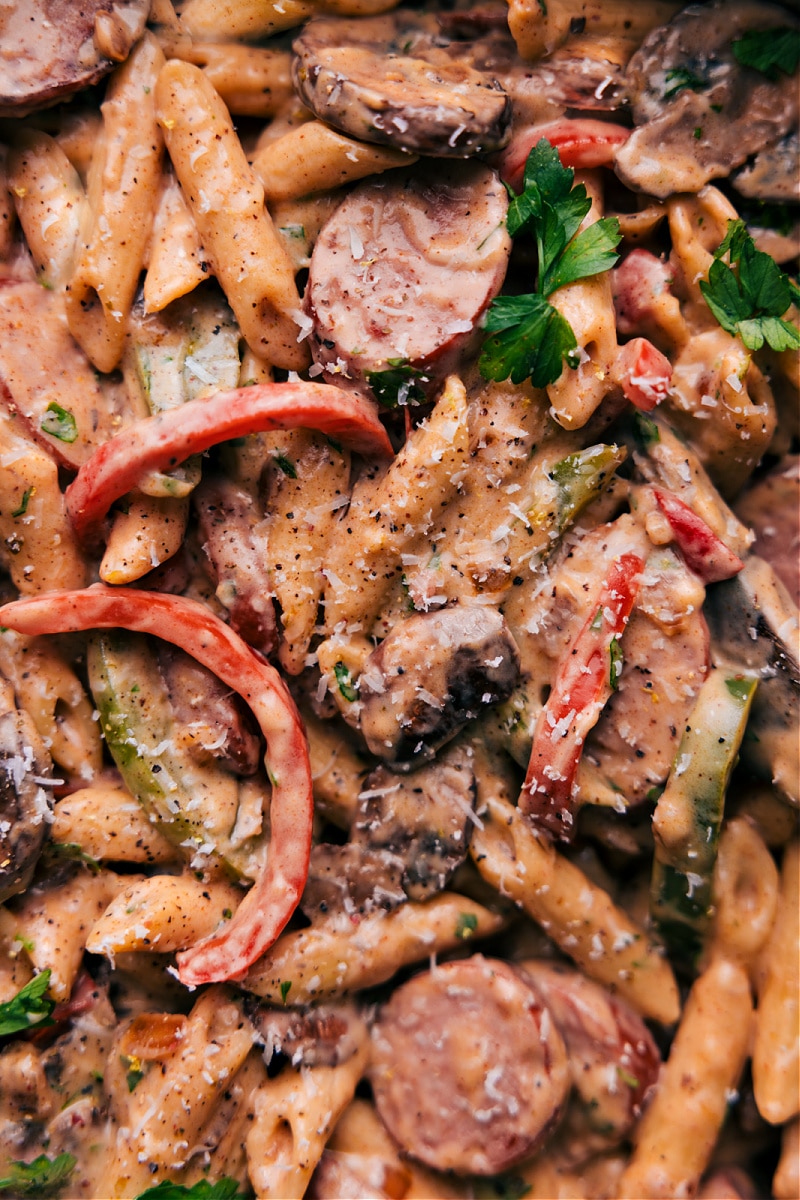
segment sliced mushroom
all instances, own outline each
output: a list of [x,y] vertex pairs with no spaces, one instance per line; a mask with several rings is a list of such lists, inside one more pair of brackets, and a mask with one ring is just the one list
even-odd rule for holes
[[776,467],[757,481],[740,496],[735,505],[736,513],[755,533],[754,551],[768,561],[796,604],[800,607],[800,577],[798,573],[798,557],[800,553],[800,456],[792,455],[781,460]]
[[0,676],[0,903],[25,889],[29,884],[44,842],[51,817],[51,800],[42,785],[51,774],[50,758],[31,720],[25,712],[16,708],[13,688]]
[[312,848],[307,883],[299,906],[310,920],[343,917],[348,920],[380,910],[388,911],[403,903],[407,898],[401,884],[404,864],[401,859],[388,851],[355,844],[339,845],[320,843]]
[[322,18],[309,22],[295,41],[294,81],[299,94],[320,119],[359,139],[436,157],[460,158],[501,148],[510,133],[511,103],[497,81],[462,62],[453,61],[433,43],[434,22],[417,13],[401,9],[387,15],[362,19]]
[[687,6],[672,22],[651,32],[631,60],[625,73],[635,122],[639,126],[617,155],[616,172],[627,186],[662,198],[683,191],[695,192],[710,179],[726,176],[749,157],[781,140],[798,121],[798,79],[781,74],[774,82],[755,70],[739,65],[731,44],[747,31],[786,27],[800,29],[800,20],[776,5],[749,0],[717,0],[715,4]]
[[783,584],[765,561],[753,554],[736,577],[711,588],[706,609],[712,636],[712,650],[716,666],[731,668],[759,678],[759,683],[741,750],[741,758],[758,776],[769,778],[794,805],[800,804],[800,744],[796,735],[800,716],[800,667],[797,650],[799,614]]
[[399,622],[369,658],[358,682],[362,704],[360,727],[371,753],[403,770],[430,760],[440,746],[487,706],[507,700],[519,675],[519,653],[501,614],[490,607],[456,604],[438,611],[415,615]]
[[445,887],[454,872],[465,861],[472,824],[476,790],[472,758],[466,747],[456,746],[411,775],[401,776],[379,766],[367,779],[361,797],[361,813],[351,834],[354,841],[372,848],[388,850],[404,861],[403,887],[410,899],[423,900]]
[[261,744],[248,710],[239,697],[223,684],[220,679],[183,651],[165,643],[160,646],[159,660],[178,728],[187,742],[189,751],[195,761],[206,763],[214,759],[238,775],[247,776],[255,774],[261,763]]
[[23,116],[39,108],[53,104],[79,89],[94,83],[125,59],[143,32],[150,6],[149,0],[84,0],[79,4],[72,0],[26,0],[22,3],[3,4],[0,16],[0,39],[3,49],[0,58],[0,116]]
[[261,514],[251,493],[219,475],[209,475],[192,494],[203,546],[217,590],[217,597],[229,612],[232,626],[248,643],[267,656],[274,650],[278,640],[277,622],[267,574],[268,555],[263,527],[259,528]]
[[751,162],[734,176],[733,183],[739,193],[745,197],[765,201],[774,201],[784,203],[800,203],[800,136],[797,129],[793,129],[783,138],[759,151]]
[[[391,173],[356,188],[324,226],[312,254],[306,304],[314,323],[311,342],[314,359],[338,382],[343,378],[370,383],[377,395],[396,367],[402,367],[391,400],[398,404],[433,391],[470,348],[481,316],[503,283],[511,245],[504,223],[509,200],[496,173],[480,163],[438,163]],[[406,397],[397,392],[405,380]]]
[[275,1053],[281,1053],[295,1066],[309,1067],[320,1066],[337,1066],[347,1061],[357,1052],[363,1042],[364,1032],[363,1021],[354,1004],[328,1005],[303,1009],[275,1009],[252,996],[247,996],[245,1002],[247,1013],[264,1045],[264,1057],[268,1064]]

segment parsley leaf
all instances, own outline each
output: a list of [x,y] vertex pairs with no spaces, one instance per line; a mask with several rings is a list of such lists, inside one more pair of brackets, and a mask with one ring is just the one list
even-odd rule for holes
[[26,1030],[35,1025],[41,1026],[54,1024],[50,1017],[56,1003],[45,995],[49,985],[51,971],[46,969],[27,984],[9,1001],[0,1005],[0,1037]]
[[559,378],[565,362],[574,369],[578,365],[577,342],[570,324],[546,298],[565,285],[609,269],[619,259],[615,251],[620,238],[618,220],[606,217],[579,232],[579,227],[592,206],[583,184],[573,186],[574,172],[562,166],[556,149],[544,137],[530,150],[523,175],[524,192],[511,198],[506,223],[511,237],[530,232],[535,238],[538,255],[538,274],[533,294],[495,298],[488,310],[485,327],[488,335],[478,364],[483,377],[498,381],[509,379],[516,384],[530,378],[535,387],[543,387]]
[[355,702],[358,698],[356,690],[352,683],[351,673],[345,663],[340,661],[334,664],[334,674],[342,697],[349,702]]
[[51,1194],[59,1189],[65,1182],[75,1167],[76,1159],[71,1153],[61,1153],[54,1160],[43,1154],[31,1162],[12,1161],[8,1164],[9,1174],[0,1179],[0,1192],[9,1192],[16,1197],[25,1196],[39,1196]]
[[567,320],[540,294],[533,294],[515,297],[500,297],[493,301],[487,317],[486,330],[491,336],[485,341],[479,365],[484,378],[499,381],[510,378],[515,385],[530,377],[535,387],[543,387],[560,376],[565,356],[572,366],[572,356],[578,350],[575,335]]
[[386,408],[392,408],[425,402],[426,395],[422,385],[429,382],[429,377],[415,369],[402,359],[388,359],[389,370],[366,373],[366,380],[379,404]]
[[687,68],[680,67],[667,70],[665,77],[665,81],[668,86],[663,94],[663,99],[670,99],[684,90],[689,89],[696,92],[707,89],[709,85],[708,81],[701,76],[697,75]]
[[[715,252],[707,281],[701,280],[699,286],[705,300],[721,327],[733,335],[738,335],[748,350],[757,351],[766,343],[775,351],[800,348],[800,329],[783,317],[796,295],[796,288],[769,255],[758,250],[743,221],[729,221],[726,236]],[[725,253],[729,257],[730,265],[722,260]]]
[[734,56],[741,65],[750,67],[765,75],[769,80],[776,81],[781,71],[790,76],[795,72],[800,61],[800,31],[789,27],[779,27],[765,30],[749,30],[731,43]]
[[223,1177],[212,1183],[206,1180],[200,1180],[191,1187],[165,1180],[137,1196],[135,1200],[244,1200],[238,1190],[238,1183],[234,1178]]

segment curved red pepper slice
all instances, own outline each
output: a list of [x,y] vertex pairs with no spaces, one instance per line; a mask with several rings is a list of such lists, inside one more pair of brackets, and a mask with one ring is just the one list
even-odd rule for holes
[[312,428],[339,440],[365,455],[392,457],[393,449],[382,423],[367,401],[331,385],[299,381],[295,382],[259,384],[220,393],[205,399],[197,399],[137,422],[100,446],[66,490],[67,508],[77,535],[83,542],[98,538],[103,519],[113,502],[135,487],[139,479],[151,470],[170,470],[191,456],[226,440],[275,429]]
[[559,120],[522,129],[503,152],[499,160],[499,172],[503,180],[518,192],[522,188],[524,168],[530,151],[542,137],[547,139],[558,152],[562,166],[580,169],[613,165],[617,149],[626,142],[632,131],[630,128],[592,118],[576,118]]
[[574,837],[577,806],[573,788],[585,738],[595,724],[616,683],[617,662],[613,653],[613,645],[623,632],[638,594],[644,562],[638,555],[627,552],[614,561],[601,590],[596,608],[572,642],[559,666],[553,688],[536,726],[530,760],[519,804],[520,809],[530,817],[533,824],[565,842]]
[[693,510],[675,495],[654,487],[653,493],[660,509],[666,517],[676,542],[688,566],[705,583],[719,582],[731,578],[743,569],[744,563]]
[[180,981],[191,986],[238,977],[274,943],[296,908],[306,882],[311,842],[313,807],[310,763],[304,728],[288,690],[277,672],[251,647],[200,603],[181,597],[132,589],[115,589],[98,584],[83,590],[49,593],[13,602],[0,609],[0,625],[31,635],[120,627],[153,635],[181,647],[243,697],[252,710],[267,740],[266,762],[272,785],[270,813],[271,837],[266,866],[222,932],[214,934],[178,955]]

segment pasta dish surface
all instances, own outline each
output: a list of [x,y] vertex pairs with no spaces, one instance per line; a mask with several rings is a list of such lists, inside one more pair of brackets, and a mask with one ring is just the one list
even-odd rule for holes
[[401,7],[388,0],[25,0],[0,12],[0,1197],[447,1200],[798,1196],[798,801],[799,103],[800,15],[795,3],[484,0]]

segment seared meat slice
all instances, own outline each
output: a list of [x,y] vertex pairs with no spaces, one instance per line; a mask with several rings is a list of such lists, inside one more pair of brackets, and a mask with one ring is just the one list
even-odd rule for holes
[[431,20],[402,8],[384,16],[355,19],[325,17],[309,22],[294,42],[293,80],[302,99],[320,119],[356,138],[430,156],[460,158],[501,148],[510,132],[511,103],[495,79],[449,57],[431,42]]
[[232,626],[251,646],[268,656],[276,647],[278,639],[276,616],[267,573],[268,562],[266,540],[253,496],[222,476],[211,476],[204,479],[192,495],[204,548],[216,586],[218,599],[228,610]]
[[93,84],[126,58],[143,31],[150,6],[148,0],[39,0],[25,0],[21,3],[3,4],[0,16],[0,40],[3,50],[0,59],[0,116],[20,116],[55,103],[75,91]]
[[40,782],[52,772],[49,756],[31,720],[25,712],[17,710],[12,686],[0,676],[0,903],[25,889],[29,884],[45,839],[50,818],[50,800]]
[[571,1084],[565,1044],[550,1014],[531,985],[510,964],[476,955],[468,959],[448,962],[416,976],[396,990],[373,1028],[371,1080],[379,1113],[403,1151],[436,1169],[490,1176],[507,1169],[534,1153],[557,1121]]
[[456,746],[411,775],[397,775],[382,765],[370,774],[361,797],[361,813],[352,832],[352,840],[371,848],[388,850],[400,857],[405,865],[403,884],[407,895],[413,900],[422,900],[445,887],[452,874],[465,859],[471,830],[476,791],[472,755],[466,747]]
[[248,994],[246,1001],[247,1013],[264,1044],[264,1058],[268,1064],[274,1053],[279,1052],[286,1056],[294,1066],[337,1066],[345,1062],[356,1053],[363,1041],[363,1021],[353,1004],[330,1005],[301,1009],[276,1009]]
[[261,764],[261,746],[250,712],[238,696],[225,686],[219,678],[182,650],[165,643],[159,647],[159,660],[180,734],[186,738],[189,751],[195,760],[203,764],[214,758],[240,777],[254,775]]
[[401,884],[404,864],[401,859],[388,851],[357,844],[338,845],[322,843],[312,847],[307,883],[299,906],[310,920],[343,917],[347,920],[379,910],[390,910],[407,900]]
[[639,1116],[650,1091],[657,1082],[661,1058],[653,1037],[641,1017],[622,1000],[574,969],[545,961],[525,960],[520,966],[544,1000],[565,1042],[576,1095],[570,1104],[560,1129],[570,1157],[588,1156],[622,1142]]
[[653,31],[630,60],[626,75],[637,130],[617,154],[616,172],[627,186],[663,198],[673,193],[694,192],[711,179],[726,176],[749,157],[783,138],[798,121],[798,79],[781,74],[775,81],[737,61],[733,45],[744,33],[785,27],[800,28],[800,20],[778,5],[747,0],[719,0],[713,4],[691,4],[668,24]]
[[[391,173],[358,186],[337,209],[320,233],[311,260],[306,306],[314,322],[311,344],[315,362],[332,374],[334,383],[367,381],[379,399],[401,404],[431,394],[473,345],[480,317],[504,282],[511,242],[504,225],[509,200],[497,175],[481,163],[436,163]],[[395,376],[394,395],[381,396],[381,380],[387,383]],[[404,394],[398,391],[407,375]]]
[[437,749],[487,706],[509,698],[519,675],[519,653],[501,614],[490,607],[457,604],[437,611],[414,615],[398,623],[368,659],[360,678],[361,730],[370,752],[399,769],[409,769],[433,758]]

